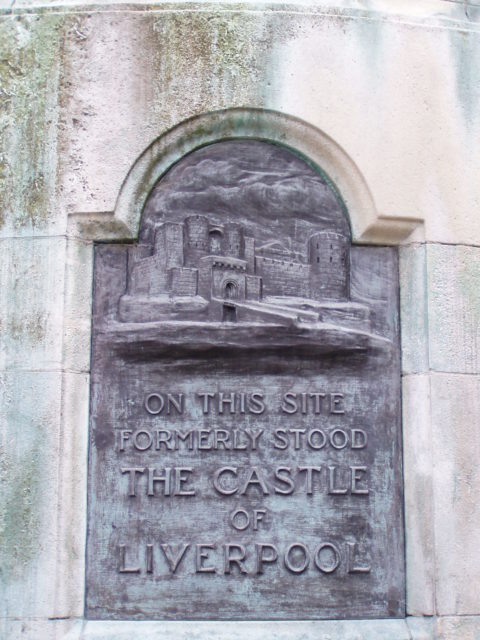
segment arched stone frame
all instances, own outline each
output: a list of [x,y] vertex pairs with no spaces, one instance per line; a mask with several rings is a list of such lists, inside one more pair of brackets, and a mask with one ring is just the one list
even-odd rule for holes
[[214,142],[229,139],[255,139],[285,146],[306,159],[324,174],[341,195],[350,219],[353,241],[361,243],[396,244],[401,243],[421,225],[423,221],[412,217],[388,216],[377,211],[374,197],[359,168],[345,151],[323,131],[303,121],[275,111],[243,108],[236,108],[202,114],[182,122],[159,137],[141,154],[130,170],[120,190],[113,212],[91,214],[84,212],[71,215],[69,221],[69,235],[76,235],[93,240],[118,240],[133,239],[137,237],[143,207],[149,194],[162,175],[182,157],[198,148]]
[[[69,215],[68,236],[80,240],[89,247],[93,241],[108,241],[131,240],[137,237],[143,207],[153,187],[169,168],[188,153],[208,144],[228,139],[254,139],[285,146],[319,168],[335,187],[341,196],[349,215],[353,242],[392,245],[403,244],[414,231],[422,233],[422,221],[417,218],[380,215],[376,208],[373,195],[360,170],[346,152],[325,133],[307,123],[277,112],[242,108],[204,114],[184,121],[155,140],[138,158],[124,180],[117,199],[114,211],[101,213],[80,212]],[[72,468],[77,473],[70,501],[84,512],[80,519],[85,520],[85,510],[80,506],[86,502],[86,432],[81,439],[84,446],[68,452],[72,458],[62,457],[63,477],[71,476]],[[410,514],[407,501],[405,515],[407,526],[407,589],[410,582],[416,582],[419,590],[431,591],[427,568],[409,566],[409,539],[413,539],[418,547],[425,522],[416,522],[416,513]],[[81,274],[74,269],[67,269],[66,292],[66,310],[75,307],[74,296],[80,293],[91,301],[90,284],[84,270]],[[61,598],[83,605],[84,576],[83,549],[79,549],[82,558],[75,565],[75,570],[80,572],[74,581],[83,590],[81,595],[68,580],[67,590]],[[88,308],[88,318],[82,318],[85,322],[84,359],[89,362],[89,334],[91,310],[86,303],[84,309]],[[78,402],[74,390],[65,389],[64,394],[65,413]],[[84,406],[76,418],[79,429],[86,429],[85,422],[88,406]],[[59,517],[64,523],[59,526],[67,531],[74,526],[76,520],[70,521],[68,511]],[[414,438],[410,434],[419,424],[405,428],[404,424],[404,449],[407,445],[406,438]],[[64,337],[67,354],[74,331],[66,329]],[[407,593],[407,610],[411,613],[426,613],[409,604]],[[308,625],[326,624],[330,630],[335,622],[315,622]],[[104,623],[88,622],[91,630]],[[407,402],[411,402],[418,391],[409,393]],[[64,592],[61,583],[66,580],[59,578],[58,592]],[[382,629],[386,621],[377,621]],[[418,561],[418,552],[411,555]],[[425,555],[422,560],[426,562],[430,559]],[[397,637],[392,629],[392,640]],[[151,623],[157,628],[161,623]],[[86,271],[93,269],[90,263]]]

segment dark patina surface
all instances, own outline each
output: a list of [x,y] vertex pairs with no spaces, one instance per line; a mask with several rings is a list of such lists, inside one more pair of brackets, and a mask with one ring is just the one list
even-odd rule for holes
[[89,468],[86,614],[92,619],[311,619],[404,617],[405,603],[401,458],[397,251],[393,248],[351,246],[350,229],[339,197],[318,172],[286,149],[255,141],[226,141],[197,150],[173,167],[156,186],[144,209],[138,243],[131,245],[96,245],[95,259]]

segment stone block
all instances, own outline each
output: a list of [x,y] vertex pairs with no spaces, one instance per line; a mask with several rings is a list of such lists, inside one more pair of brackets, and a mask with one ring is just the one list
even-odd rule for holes
[[402,365],[404,373],[426,372],[430,369],[440,372],[465,373],[480,373],[480,358],[477,346],[480,342],[480,296],[478,284],[480,280],[480,248],[474,247],[432,244],[407,246],[400,248],[400,261],[402,341]]
[[88,421],[89,417],[89,396],[90,388],[89,375],[82,373],[64,373],[62,377],[62,400],[59,431],[58,490],[57,523],[58,529],[56,591],[54,618],[78,617],[83,616],[84,608],[85,578],[85,555],[87,496]]
[[437,618],[435,628],[434,640],[478,640],[480,637],[480,616],[463,616],[449,617],[450,616]]
[[70,630],[79,624],[76,620],[68,619],[46,619],[26,619],[22,620],[8,619],[0,619],[0,637],[3,640],[64,640]]
[[88,376],[81,374],[62,374],[58,372],[10,372],[0,372],[0,422],[2,426],[0,446],[0,565],[2,569],[2,579],[0,583],[0,617],[28,620],[34,618],[62,618],[82,614],[83,586],[86,442],[88,406]]
[[2,256],[0,263],[0,326],[3,340],[0,344],[0,369],[44,370],[60,368],[62,363],[62,337],[64,294],[66,239],[56,238],[0,238],[0,249]]
[[435,617],[407,617],[406,621],[411,634],[411,640],[433,640],[434,634]]
[[[49,13],[41,16],[24,14],[13,19],[9,16],[3,16],[0,20],[0,40],[2,44],[2,62],[0,66],[0,79],[2,108],[0,112],[0,129],[2,133],[2,147],[0,153],[0,237],[36,236],[62,233],[66,227],[66,215],[57,198],[57,168],[67,168],[67,151],[61,148],[60,135],[65,123],[66,114],[61,114],[62,42],[75,22],[68,15]],[[66,153],[59,162],[59,155],[62,151]]]
[[92,295],[93,244],[70,239],[67,242],[65,273],[64,309],[63,328],[63,347],[62,364],[65,370],[79,372],[88,372],[90,368],[90,354]]
[[428,326],[430,350],[430,368],[435,371],[458,373],[480,373],[480,248],[476,247],[441,245],[427,245],[428,311]]
[[480,583],[480,512],[478,508],[478,497],[480,493],[480,428],[480,376],[432,374],[430,382],[431,388],[433,477],[434,491],[435,552],[436,588],[436,611],[438,615],[464,615],[475,614],[480,611],[480,591],[477,587]]
[[62,335],[64,303],[65,260],[66,242],[65,238],[0,238],[0,249],[2,256],[0,263],[0,327],[2,335],[0,346],[0,369],[44,370],[59,369],[62,364]]
[[3,259],[0,263],[0,326],[3,331],[2,342],[0,346],[0,369],[44,370],[61,369],[76,371],[88,371],[90,354],[90,331],[92,271],[93,256],[90,244],[60,237],[44,238],[1,238],[0,243]]
[[399,248],[400,291],[401,339],[402,349],[402,372],[407,373],[419,373],[428,371],[428,311],[427,288],[426,253],[425,245],[414,245]]
[[433,615],[435,611],[434,595],[435,591],[434,557],[435,549],[434,512],[432,470],[433,466],[431,417],[430,410],[430,375],[410,375],[403,377],[402,395],[403,423],[404,481],[406,547],[407,613],[411,615]]

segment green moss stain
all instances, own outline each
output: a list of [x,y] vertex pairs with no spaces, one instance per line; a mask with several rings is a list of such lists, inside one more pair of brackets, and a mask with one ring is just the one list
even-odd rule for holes
[[6,452],[0,449],[0,484],[1,490],[0,513],[0,583],[3,578],[19,576],[26,564],[33,560],[38,552],[38,542],[40,534],[39,500],[40,496],[40,463],[35,452],[27,454],[15,459]]
[[0,229],[7,224],[12,230],[21,233],[37,231],[46,225],[55,213],[56,145],[58,118],[57,94],[59,70],[59,48],[63,33],[62,25],[66,17],[55,15],[4,17],[0,22],[0,36],[2,43],[0,58]]
[[264,17],[240,12],[209,11],[205,12],[185,12],[169,13],[155,18],[151,24],[151,33],[149,45],[154,52],[154,75],[156,79],[154,99],[158,113],[165,111],[165,99],[167,99],[172,123],[184,118],[187,105],[191,114],[236,106],[254,106],[258,104],[265,76],[266,58],[268,54]]
[[[39,312],[34,312],[31,316],[24,318],[11,317],[6,328],[6,333],[12,340],[21,341],[23,346],[28,342],[33,346],[42,342],[45,338],[47,319],[46,314]],[[2,330],[2,325],[0,321],[0,330]]]
[[22,575],[27,565],[37,557],[42,543],[41,521],[42,505],[43,501],[48,498],[46,486],[48,447],[49,414],[53,414],[52,408],[38,400],[40,396],[45,400],[47,390],[40,381],[40,389],[31,374],[0,375],[0,394],[2,398],[0,418],[2,425],[0,436],[0,586]]

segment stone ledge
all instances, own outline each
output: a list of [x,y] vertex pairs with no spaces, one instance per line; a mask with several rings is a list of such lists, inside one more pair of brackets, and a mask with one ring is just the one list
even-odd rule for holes
[[0,637],[12,640],[32,638],[36,640],[132,640],[139,638],[143,640],[215,640],[477,640],[480,636],[480,616],[409,617],[404,620],[381,620],[258,622],[125,622],[85,621],[71,618],[49,619],[0,619]]
[[316,621],[284,621],[266,622],[262,621],[200,622],[195,621],[175,622],[130,622],[88,621],[83,624],[79,623],[66,637],[65,640],[132,640],[137,637],[146,640],[388,640],[411,640],[411,635],[405,620],[380,620]]

